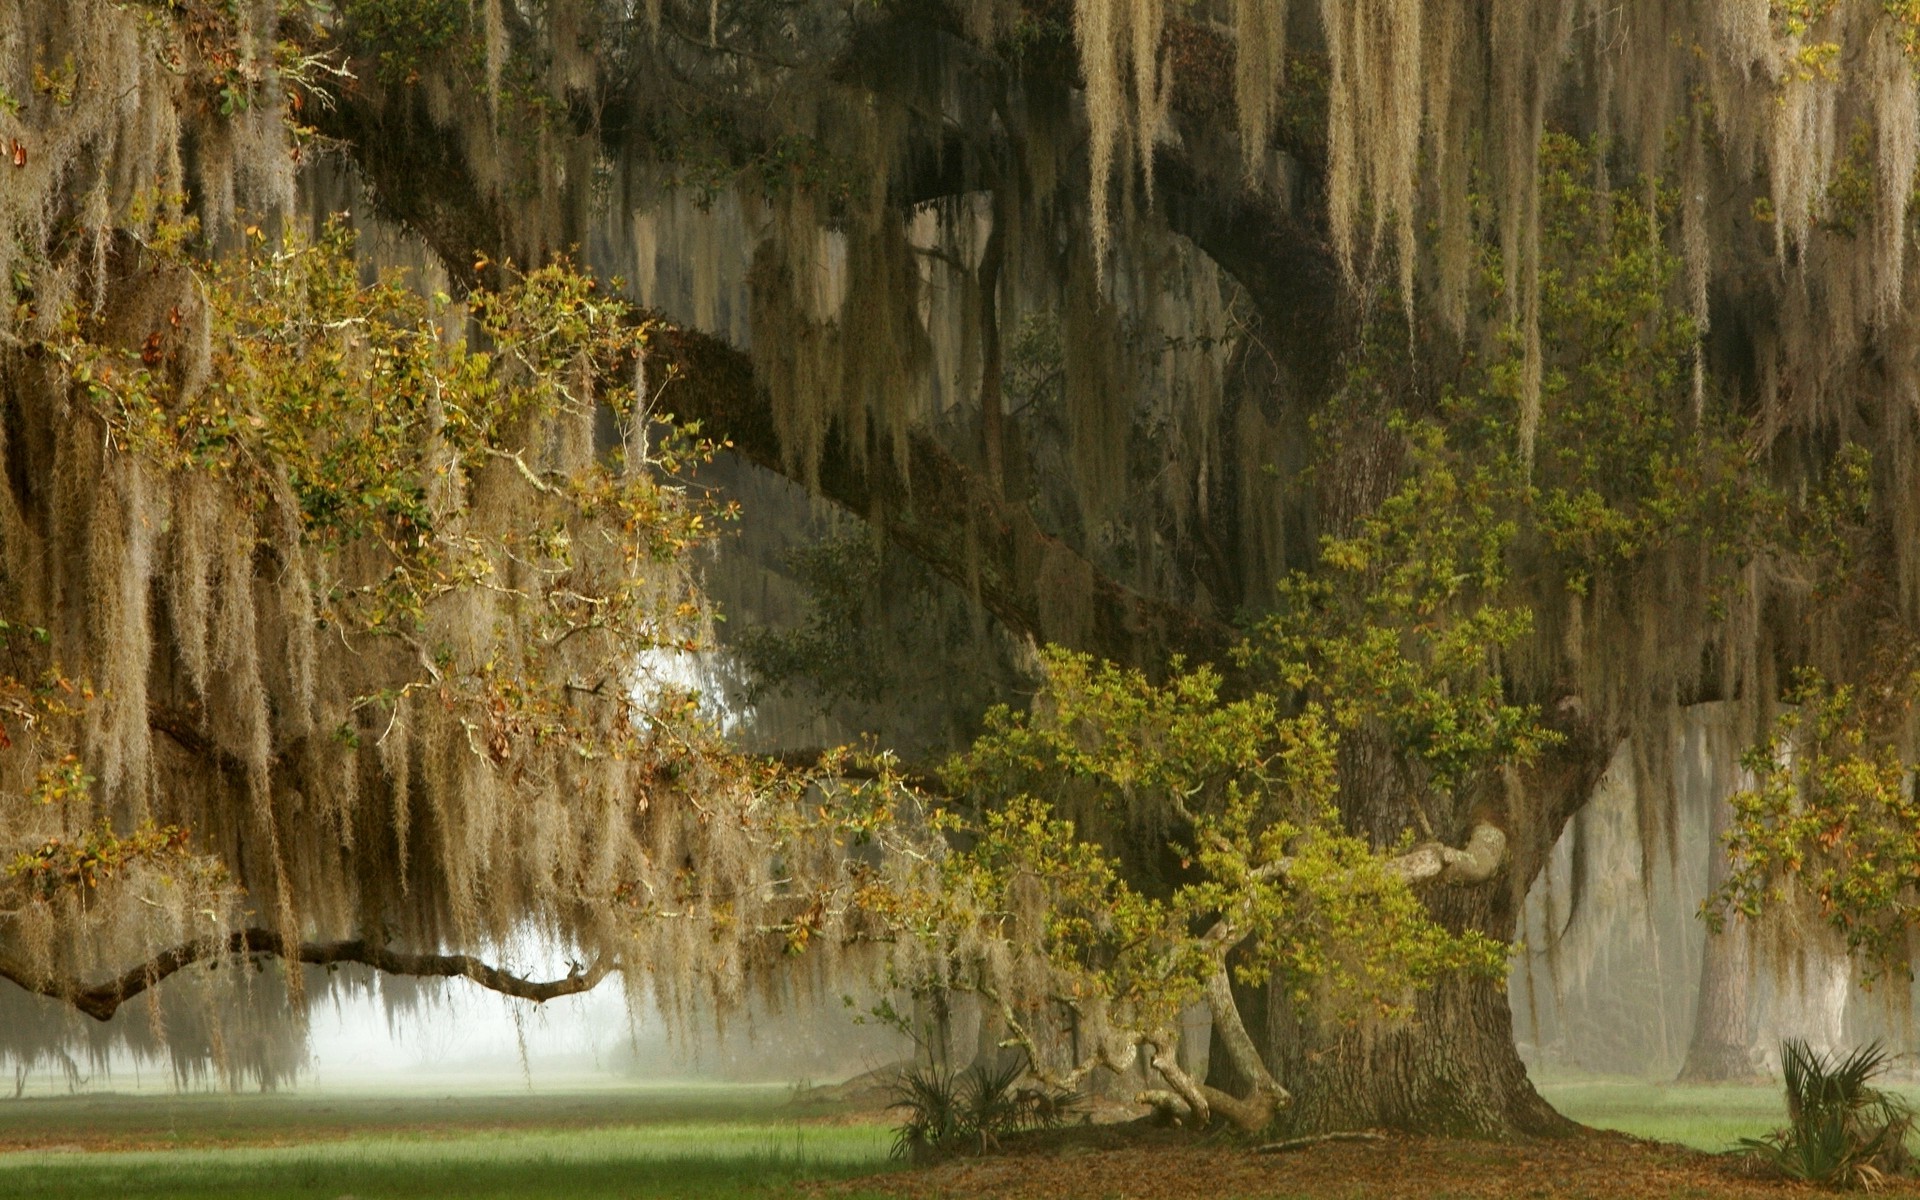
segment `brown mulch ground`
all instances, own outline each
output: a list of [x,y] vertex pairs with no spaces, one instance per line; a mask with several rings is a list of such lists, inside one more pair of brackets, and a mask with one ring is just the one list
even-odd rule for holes
[[[1782,1200],[1831,1194],[1804,1185],[1748,1177],[1732,1159],[1617,1134],[1594,1133],[1570,1139],[1509,1144],[1430,1138],[1396,1138],[1380,1143],[1325,1144],[1279,1155],[1255,1155],[1246,1148],[1166,1137],[1122,1146],[1074,1141],[823,1187],[822,1193],[900,1196],[912,1200],[945,1200],[950,1197],[1017,1198],[1024,1200],[1293,1200],[1497,1200],[1635,1197],[1682,1197],[1703,1200]],[[1884,1196],[1920,1197],[1920,1181],[1901,1181],[1877,1192]]]

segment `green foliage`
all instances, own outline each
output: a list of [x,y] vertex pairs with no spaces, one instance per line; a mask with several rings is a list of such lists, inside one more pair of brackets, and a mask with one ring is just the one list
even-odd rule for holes
[[[182,78],[205,109],[228,119],[251,109],[276,64],[259,53],[270,49],[271,59],[302,58],[283,42],[270,48],[258,45],[243,29],[240,6],[231,0],[139,0],[152,48],[171,71]],[[298,127],[292,116],[302,101],[289,90],[289,126]],[[56,85],[49,93],[59,100],[58,73],[47,75]],[[290,11],[297,7],[295,0],[282,0],[282,9]]]
[[1688,300],[1685,265],[1668,240],[1680,220],[1679,196],[1667,181],[1642,178],[1631,186],[1599,187],[1607,145],[1550,132],[1541,140],[1540,421],[1534,461],[1524,470],[1514,452],[1527,374],[1522,332],[1506,321],[1505,266],[1496,246],[1483,246],[1479,286],[1487,325],[1507,330],[1485,361],[1475,358],[1438,404],[1447,446],[1498,521],[1509,522],[1509,554],[1546,562],[1565,587],[1576,594],[1682,546],[1701,546],[1724,579],[1719,598],[1734,587],[1735,569],[1759,553],[1815,551],[1806,541],[1817,499],[1800,493],[1783,494],[1751,457],[1751,417],[1719,396],[1699,365],[1699,330]]
[[845,698],[871,703],[882,699],[893,680],[875,636],[875,596],[887,564],[872,536],[852,531],[808,543],[788,553],[787,562],[806,594],[807,620],[797,630],[763,626],[742,631],[734,643],[759,686],[785,690],[803,681],[828,701]]
[[890,1089],[894,1097],[888,1110],[904,1110],[905,1118],[897,1128],[892,1150],[893,1157],[918,1163],[932,1160],[943,1147],[949,1146],[960,1138],[960,1104],[957,1081],[953,1073],[934,1067],[916,1067],[903,1072]]
[[469,26],[469,5],[462,0],[343,0],[341,9],[347,41],[374,51],[381,78],[390,83],[409,82],[457,41]]
[[45,63],[35,62],[33,69],[33,90],[53,103],[63,107],[71,105],[75,101],[78,82],[78,68],[72,55],[68,54],[57,64],[49,68]]
[[1741,1138],[1741,1152],[1788,1178],[1837,1187],[1872,1188],[1910,1169],[1913,1161],[1905,1143],[1916,1118],[1905,1100],[1870,1085],[1887,1067],[1889,1056],[1876,1042],[1860,1048],[1838,1062],[1815,1052],[1803,1041],[1790,1039],[1782,1044],[1781,1055],[1790,1125],[1762,1139]]
[[1873,126],[1864,121],[1858,121],[1827,183],[1821,220],[1822,228],[1851,238],[1872,220],[1875,202],[1874,156],[1876,148]]
[[[1012,959],[1007,974],[1047,979],[1047,989],[1120,1028],[1159,1032],[1170,1025],[1237,948],[1236,969],[1250,983],[1281,976],[1294,996],[1331,1020],[1393,1019],[1406,1013],[1412,990],[1456,969],[1497,973],[1504,965],[1504,949],[1490,939],[1441,929],[1388,863],[1389,854],[1344,831],[1334,804],[1337,732],[1319,706],[1288,716],[1270,693],[1226,700],[1219,676],[1209,668],[1178,672],[1163,683],[1080,655],[1052,649],[1044,653],[1046,679],[1030,715],[996,709],[974,748],[948,765],[944,779],[982,815],[964,824],[968,847],[945,860],[940,880],[941,914],[920,928],[950,958],[990,942]],[[1142,818],[1176,832],[1180,881],[1160,894],[1148,893],[1097,836]],[[975,967],[963,962],[957,972],[971,981]]]
[[[1817,673],[1803,672],[1787,697],[1791,706],[1778,717],[1772,736],[1744,757],[1756,784],[1732,797],[1735,819],[1726,840],[1733,867],[1721,892],[1709,900],[1711,919],[1733,912],[1751,917],[1774,905],[1811,901],[1819,915],[1874,972],[1908,976],[1908,932],[1920,919],[1920,801],[1913,795],[1909,768],[1892,745],[1873,734],[1870,710],[1852,687],[1830,685]],[[1907,679],[1885,697],[1903,711],[1914,697],[1916,680]]]
[[1499,602],[1517,526],[1511,511],[1516,487],[1502,464],[1477,468],[1452,449],[1438,424],[1407,422],[1401,425],[1412,459],[1401,484],[1349,537],[1325,539],[1318,571],[1297,573],[1282,583],[1280,609],[1262,624],[1242,656],[1325,709],[1335,727],[1346,731],[1374,721],[1389,731],[1395,747],[1426,769],[1432,788],[1445,794],[1501,765],[1525,765],[1554,740],[1532,707],[1508,702],[1497,655],[1532,631],[1530,612]]
[[190,853],[188,832],[176,826],[145,823],[122,837],[104,820],[76,838],[51,837],[38,847],[17,854],[5,871],[6,877],[23,885],[30,895],[46,900],[68,891],[91,891],[112,878],[134,861],[146,861],[165,865],[177,871],[209,870],[195,862]]
[[1698,330],[1672,294],[1681,264],[1661,238],[1662,225],[1672,222],[1677,201],[1669,188],[1625,188],[1605,193],[1593,187],[1595,149],[1564,136],[1552,136],[1542,146],[1542,334],[1555,348],[1542,384],[1543,435],[1537,508],[1540,530],[1549,547],[1591,570],[1631,558],[1713,520],[1718,478],[1739,473],[1710,426],[1697,430],[1687,402]]
[[1894,32],[1906,54],[1911,58],[1920,58],[1920,0],[1882,0],[1882,7],[1891,20]]
[[704,206],[737,185],[770,200],[801,193],[811,196],[823,212],[844,215],[854,203],[871,198],[874,181],[858,161],[816,134],[791,130],[770,133],[743,120],[736,105],[700,96],[683,107],[651,115],[650,127],[660,161],[671,164],[671,186],[687,190]]
[[[329,624],[405,637],[417,634],[434,599],[481,581],[492,550],[460,485],[465,476],[492,469],[513,471],[543,502],[497,535],[504,550],[556,583],[527,633],[552,640],[579,626],[624,631],[634,647],[685,644],[660,623],[645,568],[670,562],[709,534],[715,516],[612,457],[572,475],[542,469],[522,441],[533,419],[556,410],[589,411],[596,379],[625,370],[645,342],[646,328],[565,263],[526,275],[504,291],[475,293],[468,305],[491,350],[443,338],[433,299],[420,296],[395,274],[360,284],[349,231],[333,223],[318,242],[269,246],[255,229],[246,254],[211,269],[213,382],[198,390],[181,387],[186,346],[179,312],[133,356],[93,339],[83,317],[75,316],[68,339],[55,348],[117,442],[166,470],[204,472],[240,487],[243,502],[263,507],[283,487],[297,500],[305,541],[330,554],[374,542],[392,558],[393,568],[375,580],[334,589],[321,616]],[[609,595],[570,594],[557,583],[577,562],[575,538],[586,523],[619,531],[629,574]],[[710,451],[687,433],[667,429],[653,449],[654,465],[669,474]]]

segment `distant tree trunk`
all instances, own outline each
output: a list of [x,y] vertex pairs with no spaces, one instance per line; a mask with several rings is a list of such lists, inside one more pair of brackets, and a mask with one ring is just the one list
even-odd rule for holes
[[937,987],[923,991],[916,991],[913,996],[913,1026],[922,1040],[916,1058],[924,1060],[924,1065],[938,1069],[950,1069],[952,1057],[951,993],[944,988]]
[[[1687,1055],[1676,1081],[1687,1083],[1713,1083],[1750,1079],[1760,1072],[1753,1056],[1749,986],[1750,976],[1749,933],[1743,920],[1731,919],[1719,931],[1708,929],[1703,952],[1694,1025]],[[1716,894],[1727,878],[1730,866],[1723,839],[1733,817],[1729,788],[1717,788],[1710,819],[1708,895]]]
[[[964,1063],[956,1061],[955,1066],[961,1069],[973,1068],[989,1073],[1001,1071],[1024,1058],[1024,1052],[1017,1046],[1005,1044],[1009,1036],[1008,1024],[1001,1010],[982,996],[977,1001],[979,1016],[971,1052]],[[1069,1039],[1074,1038],[1074,1030],[1067,1033]]]
[[1845,953],[1828,946],[1805,947],[1798,963],[1779,963],[1774,981],[1773,1017],[1768,1031],[1776,1038],[1804,1040],[1816,1054],[1843,1054],[1846,1044],[1846,1010],[1851,990],[1852,963]]

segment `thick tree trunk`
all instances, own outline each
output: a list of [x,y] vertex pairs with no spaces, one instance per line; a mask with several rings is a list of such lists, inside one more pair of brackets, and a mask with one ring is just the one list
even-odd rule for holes
[[[1509,1002],[1500,980],[1454,977],[1418,996],[1410,1021],[1379,1029],[1299,1028],[1279,1072],[1298,1099],[1285,1120],[1295,1133],[1377,1128],[1468,1137],[1553,1136],[1571,1133],[1579,1127],[1553,1109],[1533,1087],[1515,1048]],[[1436,915],[1455,928],[1472,928],[1505,939],[1515,928],[1511,888],[1504,879],[1470,887],[1433,887],[1430,903]]]
[[[1276,992],[1270,996],[1268,1063],[1297,1099],[1280,1119],[1293,1134],[1379,1128],[1418,1133],[1491,1138],[1568,1135],[1580,1127],[1553,1109],[1536,1091],[1517,1052],[1505,979],[1453,976],[1415,997],[1411,1019],[1384,1026],[1351,1028],[1318,1023]],[[1506,832],[1504,868],[1478,883],[1448,882],[1445,875],[1418,886],[1433,916],[1450,929],[1476,931],[1505,942],[1514,936],[1520,904],[1570,818],[1588,802],[1619,741],[1617,734],[1588,720],[1576,699],[1544,705],[1563,741],[1530,771],[1505,804],[1480,816]],[[1376,803],[1365,811],[1379,818],[1385,806]],[[1457,829],[1448,844],[1463,840]]]
[[1709,932],[1704,949],[1693,1033],[1677,1083],[1712,1083],[1750,1080],[1760,1074],[1752,1052],[1750,1033],[1749,962],[1746,930],[1731,925],[1721,932]]

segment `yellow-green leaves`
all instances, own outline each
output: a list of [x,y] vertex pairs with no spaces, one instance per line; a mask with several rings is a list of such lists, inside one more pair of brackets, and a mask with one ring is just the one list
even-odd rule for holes
[[[1158,1029],[1201,995],[1207,978],[1229,963],[1248,982],[1278,977],[1320,1016],[1340,1020],[1404,1015],[1413,992],[1449,970],[1499,971],[1505,949],[1490,939],[1445,931],[1388,863],[1392,852],[1345,831],[1336,805],[1339,734],[1326,709],[1312,702],[1290,713],[1277,696],[1259,691],[1228,700],[1214,671],[1175,669],[1165,682],[1055,648],[1042,653],[1047,678],[1030,714],[995,711],[984,736],[944,772],[957,802],[973,810],[940,884],[951,906],[936,933],[947,955],[997,943],[1020,967],[1012,974],[1066,997],[1099,997],[1107,1020],[1139,1030]],[[1178,862],[1152,861],[1156,847]]]
[[1410,460],[1400,486],[1348,537],[1323,541],[1321,570],[1282,581],[1280,610],[1261,625],[1243,652],[1244,660],[1325,709],[1336,728],[1348,730],[1376,721],[1392,732],[1395,747],[1426,767],[1434,789],[1445,793],[1505,765],[1525,765],[1552,739],[1531,707],[1507,702],[1500,653],[1532,631],[1530,611],[1502,603],[1508,551],[1516,535],[1517,486],[1501,467],[1471,467],[1448,443],[1437,424],[1405,423]]
[[1920,920],[1920,805],[1911,786],[1911,767],[1874,727],[1875,719],[1904,714],[1914,702],[1917,680],[1909,677],[1884,686],[1870,705],[1852,687],[1831,685],[1816,673],[1802,672],[1788,698],[1794,704],[1777,719],[1772,736],[1745,757],[1755,785],[1733,796],[1735,820],[1726,838],[1733,868],[1723,889],[1708,901],[1707,916],[1718,921],[1731,912],[1753,917],[1775,904],[1809,905],[1865,964],[1870,976],[1911,974],[1910,932]]

